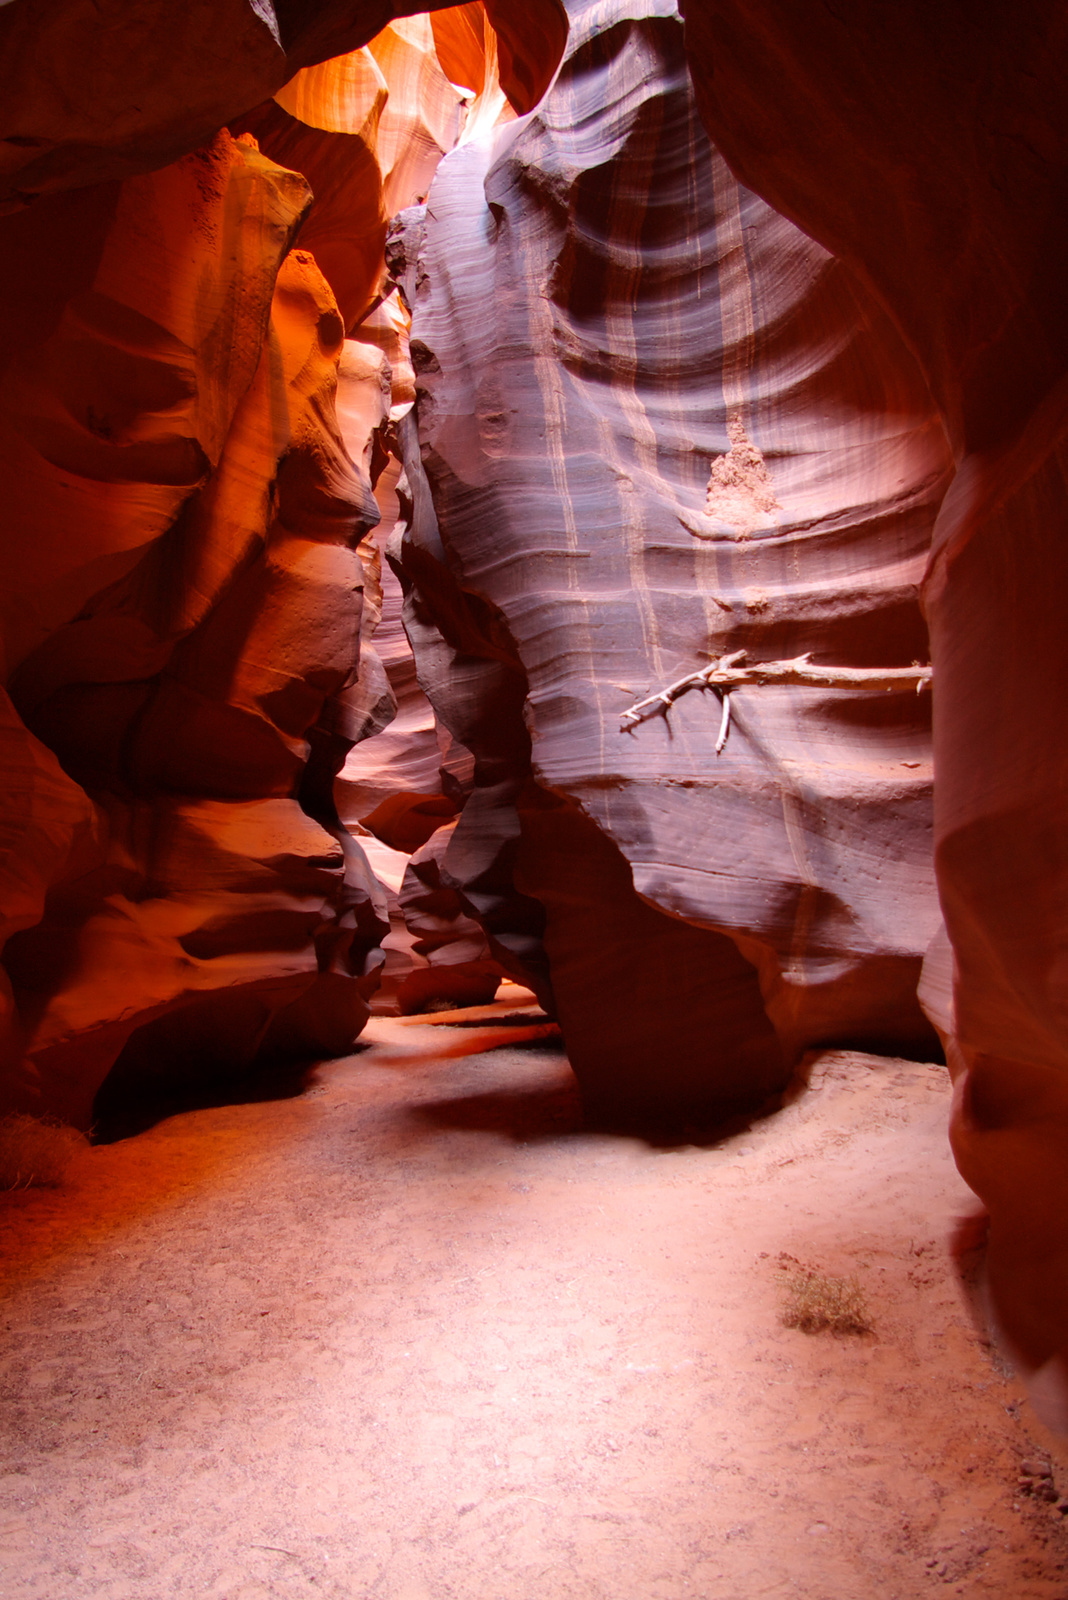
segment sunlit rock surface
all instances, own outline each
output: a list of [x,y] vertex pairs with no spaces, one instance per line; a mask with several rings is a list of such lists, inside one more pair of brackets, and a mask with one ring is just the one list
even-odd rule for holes
[[[529,122],[464,145],[445,159],[407,240],[421,451],[409,450],[409,478],[424,469],[437,527],[416,500],[404,569],[454,659],[443,673],[419,663],[439,715],[476,754],[477,797],[514,836],[519,885],[547,908],[553,987],[572,1057],[590,1095],[647,1102],[724,1100],[773,1087],[804,1045],[838,1039],[926,1051],[934,1041],[915,998],[922,957],[939,921],[931,860],[930,696],[766,687],[735,692],[729,738],[718,757],[719,701],[698,691],[625,733],[619,716],[636,700],[738,648],[766,661],[802,654],[835,666],[905,665],[928,657],[917,591],[951,461],[942,425],[914,360],[885,315],[853,275],[736,181],[703,132],[687,75],[682,26],[671,4],[656,2],[573,8],[568,56],[549,98]],[[664,1036],[661,1003],[694,1019],[686,1040]],[[448,873],[479,815],[468,806],[443,865]],[[515,732],[502,768],[500,723],[510,716]],[[480,745],[469,730],[477,719],[494,724]]]
[[[373,635],[373,648],[381,661],[395,705],[394,718],[381,730],[366,737],[351,750],[334,786],[340,816],[351,825],[398,796],[435,794],[448,782],[456,808],[470,788],[470,759],[437,724],[433,709],[419,685],[414,657],[402,622],[403,592],[385,552],[401,518],[401,496],[407,494],[398,459],[392,454],[374,485],[381,519],[372,536],[378,552],[382,592],[381,611]],[[396,450],[395,429],[415,402],[414,377],[408,354],[409,318],[395,289],[357,329],[358,339],[348,341],[339,394],[339,422],[351,453],[355,454],[360,440],[371,437],[380,449],[386,436]],[[388,392],[374,394],[367,379],[357,386],[352,380],[358,370],[366,374],[388,374]],[[377,413],[355,403],[357,393],[368,396]]]
[[[435,23],[391,5],[126,7],[121,18],[66,0],[42,11],[14,0],[0,14],[3,183],[0,189],[0,461],[6,486],[0,580],[4,662],[12,704],[3,733],[8,775],[0,820],[4,882],[4,1099],[88,1123],[102,1082],[101,1112],[133,1093],[236,1074],[273,1058],[346,1050],[366,1017],[390,925],[388,894],[336,810],[334,780],[353,744],[385,728],[397,705],[387,669],[371,642],[384,608],[374,483],[387,463],[388,429],[412,398],[411,375],[382,295],[386,217],[425,189],[437,161],[470,124],[528,110],[555,70],[567,25],[556,0],[525,7],[471,5]],[[366,323],[365,338],[345,342],[346,327]]]
[[[361,989],[372,974],[385,921],[383,899],[354,841],[332,824],[331,777],[308,762],[318,726],[336,727],[346,694],[357,681],[365,569],[360,542],[378,517],[368,479],[346,455],[332,410],[343,331],[334,298],[310,254],[288,248],[309,198],[304,181],[223,132],[210,147],[164,170],[94,194],[107,215],[77,289],[53,313],[54,329],[40,345],[15,350],[6,371],[0,451],[10,483],[3,550],[6,641],[12,699],[30,731],[20,735],[35,781],[8,790],[11,836],[32,851],[44,826],[34,918],[16,902],[4,955],[18,1014],[8,1038],[12,1098],[88,1123],[94,1093],[117,1059],[140,1053],[154,1075],[231,1072],[275,1055],[345,1048],[367,1014]],[[50,769],[37,740],[62,764]]]

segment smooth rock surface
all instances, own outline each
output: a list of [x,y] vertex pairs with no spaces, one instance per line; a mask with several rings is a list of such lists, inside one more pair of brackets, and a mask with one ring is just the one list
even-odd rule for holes
[[[2,821],[5,883],[1,1099],[87,1123],[101,1109],[154,1085],[240,1075],[264,1060],[346,1050],[364,1022],[390,928],[389,896],[338,813],[333,783],[351,748],[389,723],[397,697],[371,639],[383,613],[382,560],[373,487],[387,460],[385,435],[414,394],[387,302],[368,321],[366,340],[344,340],[380,295],[386,214],[415,195],[462,130],[529,109],[556,68],[567,26],[558,3],[473,5],[435,25],[398,4],[159,7],[150,0],[118,9],[59,0],[43,9],[14,0],[0,10],[0,402],[0,467],[6,486],[0,565],[0,635],[13,708],[2,735],[10,758]],[[466,81],[454,87],[438,60],[438,48]],[[466,756],[453,766],[459,804]]]
[[[424,219],[413,217],[404,253],[411,295],[421,451],[405,457],[412,483],[423,469],[436,527],[417,493],[403,564],[417,599],[453,652],[446,677],[415,649],[436,712],[489,766],[478,782],[500,809],[505,760],[513,818],[523,777],[576,805],[631,868],[599,905],[603,977],[621,954],[614,941],[619,895],[643,918],[653,967],[657,941],[702,928],[757,1025],[721,1026],[722,1006],[680,970],[672,1000],[703,1018],[703,1065],[637,1023],[617,1067],[629,1095],[661,1104],[678,1072],[678,1099],[730,1097],[767,1088],[805,1045],[833,1040],[936,1049],[915,997],[924,952],[939,923],[931,864],[930,697],[769,686],[735,692],[728,743],[715,754],[721,709],[712,696],[691,692],[662,716],[621,733],[619,716],[636,700],[732,649],[769,661],[810,651],[817,662],[846,667],[905,666],[928,655],[917,592],[951,462],[944,430],[914,359],[873,298],[848,270],[737,182],[703,133],[687,75],[682,25],[670,3],[574,7],[567,58],[550,96],[530,120],[462,146],[441,162]],[[577,1073],[588,1079],[606,1018],[563,997],[555,963],[552,978]],[[536,800],[521,880],[531,893],[558,853]],[[504,700],[486,675],[512,675],[524,717],[502,755]],[[754,1070],[751,1048],[768,1018],[781,1063]],[[457,848],[473,827],[470,806],[455,835]]]

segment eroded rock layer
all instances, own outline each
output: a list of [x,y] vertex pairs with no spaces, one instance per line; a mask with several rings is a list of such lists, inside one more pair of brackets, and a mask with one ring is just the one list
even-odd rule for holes
[[[553,74],[567,26],[556,0],[525,7],[472,4],[432,22],[393,4],[165,8],[147,1],[117,13],[67,0],[43,9],[12,0],[0,16],[0,374],[0,465],[6,482],[0,567],[7,782],[0,798],[3,1100],[88,1123],[97,1107],[107,1113],[136,1090],[234,1074],[273,1057],[343,1051],[363,1025],[390,924],[386,892],[335,807],[334,779],[354,743],[380,732],[396,709],[389,675],[370,641],[383,613],[382,562],[373,489],[409,372],[385,353],[380,298],[386,215],[424,190],[436,162],[468,124],[528,110]],[[345,340],[346,328],[367,322],[365,339]]]
[[[923,955],[939,921],[931,863],[930,696],[767,686],[733,693],[730,732],[719,755],[719,700],[698,690],[625,732],[619,717],[634,701],[734,650],[760,661],[800,656],[842,667],[907,666],[928,656],[917,592],[950,462],[944,431],[916,363],[880,307],[851,273],[734,179],[701,127],[687,71],[681,22],[669,0],[635,0],[610,7],[572,5],[569,51],[553,90],[534,117],[458,148],[438,168],[425,218],[413,217],[406,244],[421,448],[406,457],[415,506],[404,558],[420,674],[441,719],[475,752],[477,786],[443,864],[463,884],[462,853],[495,817],[498,874],[510,850],[516,886],[545,906],[552,982],[573,1062],[591,1098],[647,1106],[720,1102],[772,1089],[804,1045],[835,1040],[928,1050],[932,1037],[915,998]],[[664,1027],[666,1009],[689,1017],[685,1038]]]
[[[573,1],[569,56],[542,108],[567,32],[559,0],[492,0],[408,17],[409,0],[224,0],[208,5],[12,0],[0,7],[0,629],[3,639],[0,826],[2,1100],[89,1121],[95,1092],[245,1068],[272,1056],[345,1048],[360,1025],[391,914],[426,963],[482,983],[512,971],[557,1009],[590,1105],[644,1114],[759,1097],[810,1042],[928,1049],[916,978],[958,1079],[953,1138],[961,1169],[991,1209],[993,1296],[1016,1347],[1068,1427],[1068,1099],[1063,576],[1065,536],[1065,14],[1049,0],[1002,13],[954,0],[812,9],[786,0],[691,2],[685,32],[670,0]],[[927,696],[792,682],[714,690],[694,686],[631,718],[627,709],[725,657],[879,674],[928,658],[917,593],[940,501],[924,597],[936,678],[938,924],[930,867],[931,747]],[[383,280],[387,224],[405,211],[395,259],[414,309],[419,420],[402,343],[406,316]],[[337,808],[355,825],[367,806],[397,892],[388,903]],[[403,547],[373,531],[380,507],[409,519]]]
[[3,957],[18,1011],[5,1043],[16,1072],[7,1096],[88,1123],[95,1091],[118,1059],[141,1055],[147,1074],[232,1072],[275,1054],[344,1048],[367,1016],[360,981],[370,977],[384,923],[382,898],[356,846],[332,818],[329,775],[318,795],[309,757],[318,723],[332,724],[357,678],[365,571],[361,541],[378,516],[368,482],[345,452],[332,411],[343,328],[332,293],[310,255],[288,248],[310,197],[303,179],[222,133],[208,149],[95,197],[106,216],[43,343],[11,352],[5,375],[0,451],[9,485],[3,553],[4,628],[12,699],[30,731],[21,736],[34,783],[6,787],[9,874],[26,873],[18,850],[44,832],[33,916],[17,905]]

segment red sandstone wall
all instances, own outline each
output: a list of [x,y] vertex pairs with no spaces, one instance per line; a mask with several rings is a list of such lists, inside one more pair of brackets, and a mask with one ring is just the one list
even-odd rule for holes
[[[309,198],[304,180],[222,133],[211,147],[159,172],[94,192],[108,215],[101,239],[45,339],[14,354],[5,375],[0,454],[8,483],[3,554],[4,631],[12,699],[31,733],[61,761],[67,783],[37,786],[30,814],[37,829],[69,831],[92,816],[94,836],[71,855],[54,846],[38,920],[20,916],[4,956],[19,1008],[7,1044],[19,1067],[16,1096],[86,1122],[97,1086],[138,1028],[154,1026],[153,1070],[163,1073],[189,1054],[201,1072],[242,1065],[280,1051],[344,1046],[366,1014],[359,988],[384,924],[378,893],[354,844],[310,817],[299,803],[314,729],[357,676],[364,568],[359,544],[377,515],[368,483],[345,453],[332,412],[342,328],[333,297],[310,255],[288,248]],[[13,830],[26,828],[21,794],[6,792]],[[49,203],[62,245],[65,199]],[[161,1033],[161,1020],[179,1008],[182,1020]]]
[[937,523],[924,594],[935,672],[936,849],[939,887],[952,949],[935,950],[927,989],[958,1080],[952,1139],[961,1171],[991,1209],[990,1281],[999,1315],[1060,1425],[1068,1425],[1068,1228],[1064,1200],[1068,1182],[1068,857],[1064,801],[1068,772],[1063,710],[1068,688],[1064,599],[1068,498],[1065,493],[1068,337],[1062,284],[1068,225],[1064,202],[1068,115],[1064,92],[1068,28],[1063,6],[1044,0],[1018,11],[961,4],[800,8],[784,0],[721,0],[714,6],[687,5],[688,48],[704,119],[739,175],[843,258],[870,284],[915,350],[953,443],[957,471]]
[[[364,47],[396,18],[441,9],[436,0],[225,0],[130,0],[117,11],[102,9],[90,0],[9,0],[0,10],[0,105],[6,130],[0,138],[0,212],[17,212],[41,196],[160,168],[211,140],[221,126],[259,106],[303,69]],[[555,70],[566,34],[566,21],[558,0],[486,0],[485,11],[497,35],[501,85],[514,108],[524,112],[537,103]],[[472,51],[462,37],[473,25],[461,17],[439,28],[451,65],[458,68]],[[462,13],[482,12],[474,6],[457,8]]]
[[[378,294],[387,210],[425,183],[477,91],[521,107],[545,84],[564,25],[554,0],[534,6],[520,31],[504,16],[498,37],[477,6],[438,21],[398,21],[364,51],[292,73],[370,40],[395,13],[390,7],[214,8],[129,7],[120,24],[72,1],[41,11],[15,0],[0,15],[5,189],[0,222],[0,461],[6,486],[0,558],[0,616],[6,667],[4,741],[9,777],[1,800],[4,1100],[88,1122],[102,1080],[116,1093],[239,1072],[276,1056],[345,1050],[362,1025],[390,923],[385,891],[335,809],[333,780],[354,742],[377,733],[394,715],[391,683],[370,641],[383,607],[372,478],[382,471],[394,384],[381,350],[344,340]],[[453,88],[436,60],[435,43],[473,80],[469,91]]]

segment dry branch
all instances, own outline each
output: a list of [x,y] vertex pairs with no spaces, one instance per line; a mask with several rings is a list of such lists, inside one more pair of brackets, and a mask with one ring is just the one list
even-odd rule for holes
[[708,667],[674,682],[655,694],[635,703],[621,715],[620,731],[628,731],[659,711],[666,713],[671,704],[684,693],[694,688],[719,690],[724,709],[715,751],[720,753],[726,741],[730,720],[729,690],[742,687],[765,685],[796,685],[829,689],[838,688],[862,690],[869,692],[920,692],[931,685],[932,669],[930,665],[915,664],[899,668],[858,668],[814,665],[808,653],[789,660],[745,664],[746,651],[737,651],[718,659]]

